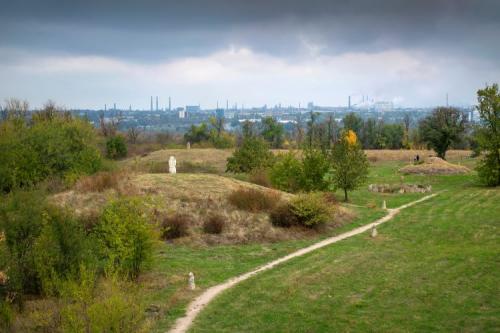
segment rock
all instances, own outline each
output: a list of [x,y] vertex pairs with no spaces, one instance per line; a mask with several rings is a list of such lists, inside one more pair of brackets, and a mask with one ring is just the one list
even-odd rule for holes
[[371,237],[374,238],[378,235],[378,233],[376,227],[374,226],[371,230]]

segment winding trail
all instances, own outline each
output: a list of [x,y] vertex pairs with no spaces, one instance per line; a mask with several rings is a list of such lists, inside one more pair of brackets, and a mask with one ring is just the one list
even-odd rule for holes
[[336,236],[330,237],[278,259],[272,261],[252,271],[232,278],[222,283],[209,288],[191,302],[189,305],[185,316],[178,319],[168,333],[183,333],[187,331],[198,314],[218,295],[222,292],[247,279],[259,273],[270,269],[293,258],[298,257],[342,240],[362,233],[371,229],[372,227],[377,226],[390,220],[402,210],[416,204],[427,200],[439,194],[438,192],[393,209],[387,209],[388,214],[381,218],[373,222]]

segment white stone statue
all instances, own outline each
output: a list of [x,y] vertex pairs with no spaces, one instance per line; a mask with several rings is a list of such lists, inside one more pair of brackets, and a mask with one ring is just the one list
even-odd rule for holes
[[374,238],[378,235],[378,234],[377,230],[375,226],[374,225],[371,231],[371,237]]
[[383,208],[384,210],[388,208],[386,206],[386,202],[387,201],[383,200],[382,206],[382,210]]
[[189,143],[188,141],[186,146],[187,150],[189,150],[191,147],[190,141]]
[[169,173],[172,174],[176,174],[176,160],[174,156],[170,156],[169,161]]
[[195,280],[194,275],[191,271],[189,274],[189,277],[188,281],[189,289],[191,290],[195,290]]

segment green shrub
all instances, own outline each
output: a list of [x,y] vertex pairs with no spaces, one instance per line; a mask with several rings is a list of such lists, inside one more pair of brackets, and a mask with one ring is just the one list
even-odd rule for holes
[[234,151],[233,155],[227,159],[227,171],[236,173],[245,172],[249,172],[257,168],[265,168],[272,165],[274,157],[271,151],[270,151],[267,143],[261,139],[253,137],[244,138],[242,145]]
[[308,194],[300,194],[290,202],[290,209],[293,215],[295,215],[299,224],[308,227],[314,227],[327,222],[332,218],[332,209],[325,203],[324,196],[320,193],[310,193]]
[[221,234],[224,230],[226,227],[227,222],[224,216],[217,214],[213,214],[208,217],[205,221],[203,225],[203,229],[205,233],[214,234]]
[[34,245],[42,230],[44,223],[43,211],[45,207],[45,200],[43,194],[38,192],[17,191],[8,195],[1,206],[0,217],[1,229],[4,230],[7,249],[9,272],[9,288],[13,290],[27,293],[38,294],[41,290],[41,286],[35,264],[35,250]]
[[43,193],[39,192],[19,192],[11,194],[2,210],[2,228],[5,232],[9,281],[9,288],[14,291],[37,294],[43,291],[49,294],[56,293],[59,280],[73,278],[78,271],[81,264],[93,261],[93,253],[81,224],[77,221],[67,212],[55,207],[47,205]]
[[62,290],[62,308],[60,312],[60,331],[65,332],[73,332],[77,333],[90,332],[117,332],[124,333],[147,332],[148,329],[143,306],[136,300],[139,296],[136,287],[128,282],[120,282],[115,278],[98,279],[95,270],[83,268],[80,279],[64,283]]
[[240,189],[232,191],[228,197],[228,201],[233,205],[239,209],[254,212],[264,211],[268,211],[275,207],[276,203],[280,201],[280,194],[274,191],[263,191],[251,188],[245,189],[240,187]]
[[44,224],[40,234],[36,240],[34,245],[35,263],[37,274],[41,282],[42,290],[47,294],[57,294],[58,290],[58,285],[61,280],[73,279],[77,277],[81,265],[90,265],[94,260],[94,253],[89,240],[86,235],[82,225],[66,211],[53,207],[47,207],[43,214],[43,220]]
[[192,223],[192,219],[188,215],[184,214],[173,214],[175,215],[166,216],[161,223],[162,235],[162,239],[173,239],[188,236],[189,234],[189,228]]
[[123,158],[127,156],[127,147],[125,138],[119,135],[111,137],[106,141],[106,156],[111,159],[116,159]]
[[70,117],[56,116],[51,118],[33,121],[31,126],[18,121],[7,121],[0,123],[0,191],[8,192],[17,187],[30,186],[51,176],[59,176],[68,180],[75,180],[78,175],[94,173],[101,168],[101,157],[97,148],[94,130],[89,123],[79,119],[74,119]]
[[106,267],[133,278],[137,277],[140,272],[149,264],[152,257],[153,243],[153,235],[152,226],[148,224],[141,203],[138,199],[121,199],[108,204],[104,209],[99,222],[94,228],[93,233],[98,244],[100,257],[104,262]]
[[270,178],[271,182],[274,187],[283,191],[292,192],[299,191],[302,187],[302,166],[300,160],[291,152],[287,153],[279,156],[270,171]]

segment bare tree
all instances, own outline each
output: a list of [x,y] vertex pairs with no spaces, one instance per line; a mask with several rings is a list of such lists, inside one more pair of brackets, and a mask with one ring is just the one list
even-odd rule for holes
[[10,98],[5,100],[5,107],[2,113],[3,116],[5,113],[5,118],[9,118],[26,119],[27,114],[29,109],[29,104],[26,100],[22,101],[18,99],[14,98]]
[[140,128],[134,125],[134,126],[129,127],[127,131],[127,136],[130,143],[135,144],[137,141],[141,133],[142,132]]
[[122,112],[121,111],[116,115],[106,119],[103,112],[100,113],[99,118],[100,129],[103,136],[106,137],[110,137],[115,136],[121,122],[122,122],[123,118]]

